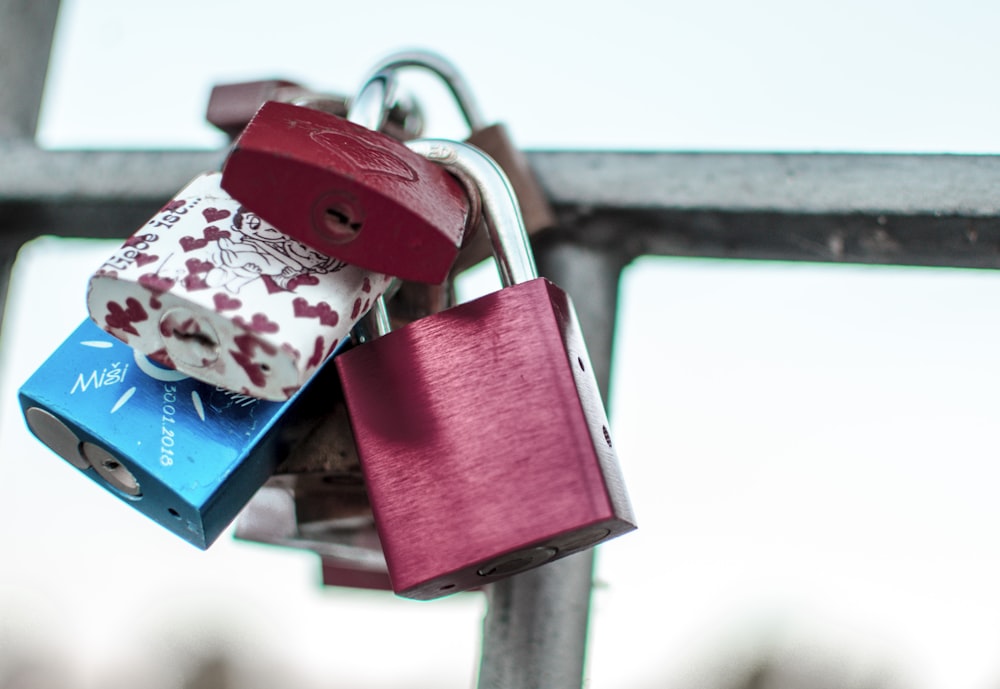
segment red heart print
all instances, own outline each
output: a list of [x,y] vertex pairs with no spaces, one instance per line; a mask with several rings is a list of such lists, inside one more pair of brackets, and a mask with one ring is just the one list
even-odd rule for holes
[[314,349],[311,357],[307,362],[307,368],[311,368],[316,366],[323,361],[324,348],[323,345],[323,340],[322,336],[317,336],[314,345]]
[[216,267],[211,262],[202,260],[195,258],[191,258],[184,262],[190,274],[206,273]]
[[339,321],[339,314],[330,307],[328,303],[322,301],[314,305],[309,304],[308,301],[301,297],[297,297],[293,302],[293,313],[295,317],[302,318],[319,318],[320,324],[328,326],[335,326]]
[[213,207],[203,209],[202,214],[208,223],[212,223],[227,218],[231,215],[230,211],[222,209],[218,209]]
[[290,358],[297,362],[300,358],[300,352],[288,342],[284,342],[281,346],[281,350],[287,354],[288,354]]
[[105,318],[106,328],[119,329],[134,335],[139,333],[130,325],[135,322],[140,322],[148,319],[148,315],[140,302],[132,297],[126,299],[124,308],[117,302],[109,301],[106,305],[108,312]]
[[256,350],[259,348],[266,354],[272,356],[277,353],[277,348],[262,340],[250,333],[246,333],[234,337],[234,342],[241,353],[248,357],[253,357]]
[[361,288],[363,292],[367,293],[371,292],[371,284],[370,279],[366,276],[363,281],[362,288]]
[[177,368],[167,352],[166,348],[162,348],[147,355],[147,358],[155,362],[172,369]]
[[263,387],[266,383],[266,378],[262,364],[252,362],[251,358],[239,351],[234,351],[230,350],[230,354],[239,366],[244,370],[252,385],[259,387]]
[[185,236],[180,238],[179,242],[183,250],[187,252],[205,247],[209,240],[202,238],[197,238],[189,236]]
[[287,291],[293,291],[300,285],[315,285],[319,284],[319,279],[317,276],[310,274],[303,274],[293,277],[287,284]]
[[187,291],[197,291],[208,288],[209,286],[203,274],[189,274],[183,278],[182,283]]
[[273,294],[286,291],[285,289],[280,286],[268,275],[262,275],[259,279],[264,284],[268,294]]
[[216,311],[221,312],[227,310],[239,309],[242,305],[242,302],[238,299],[229,297],[229,296],[223,293],[216,293],[213,297]]
[[249,323],[241,317],[234,318],[233,322],[246,330],[259,333],[276,333],[279,329],[278,323],[269,320],[265,314],[257,312],[253,316]]
[[145,254],[140,252],[136,254],[135,259],[136,264],[138,267],[142,267],[159,259],[160,258],[156,255]]
[[205,228],[203,232],[203,237],[207,240],[215,241],[221,238],[227,238],[231,236],[230,231],[221,230],[216,226],[212,225]]
[[170,290],[174,284],[174,280],[154,274],[144,274],[139,277],[138,283],[147,289],[157,294],[161,294]]

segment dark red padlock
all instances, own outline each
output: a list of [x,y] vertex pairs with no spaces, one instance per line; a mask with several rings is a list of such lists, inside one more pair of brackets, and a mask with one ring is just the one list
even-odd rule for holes
[[[463,76],[451,62],[436,53],[424,50],[408,50],[391,54],[375,65],[366,84],[386,73],[392,74],[404,68],[419,68],[430,72],[438,77],[451,93],[470,132],[464,143],[472,144],[490,156],[506,174],[516,194],[525,226],[529,235],[533,236],[556,226],[557,220],[547,197],[524,152],[516,147],[506,126],[501,123],[488,123]],[[491,256],[490,242],[482,231],[468,234],[453,269],[456,274]]]
[[418,141],[407,144],[419,153],[458,171],[479,189],[505,289],[426,317],[358,346],[336,358],[367,487],[394,590],[402,596],[425,600],[477,587],[583,549],[636,528],[602,402],[570,297],[549,281],[537,277],[522,219],[508,181],[493,161],[472,146],[453,142]]
[[333,115],[285,103],[265,102],[237,140],[223,167],[222,187],[244,205],[288,235],[326,255],[407,280],[436,284],[444,282],[461,246],[469,215],[469,202],[460,184],[446,171],[413,152],[393,138]]

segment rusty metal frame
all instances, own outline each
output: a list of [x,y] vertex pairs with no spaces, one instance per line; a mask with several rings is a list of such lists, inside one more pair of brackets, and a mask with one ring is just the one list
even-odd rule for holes
[[[1000,156],[616,152],[530,152],[528,156],[558,212],[561,226],[535,244],[540,270],[573,294],[605,399],[608,395],[619,277],[626,264],[642,254],[985,268],[1000,268]],[[47,151],[37,148],[34,137],[59,6],[58,0],[0,0],[0,229],[0,304],[5,303],[10,270],[18,248],[42,229],[58,228],[63,237],[122,237],[122,229],[140,225],[196,173],[219,166],[223,152],[187,151]],[[494,585],[489,593],[479,676],[480,688],[578,688],[583,683],[593,555],[583,553]]]

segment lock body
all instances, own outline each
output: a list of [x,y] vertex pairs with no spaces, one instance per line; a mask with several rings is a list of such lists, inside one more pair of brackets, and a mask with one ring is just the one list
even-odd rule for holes
[[421,319],[336,357],[369,495],[395,592],[408,598],[429,599],[476,587],[570,554],[636,528],[600,396],[573,307],[567,294],[545,279],[533,279]]
[[326,113],[285,103],[265,102],[237,140],[223,167],[222,187],[254,212],[292,237],[326,255],[372,270],[410,280],[438,285],[445,280],[457,256],[467,226],[468,200],[460,184],[448,173],[390,137]]
[[29,430],[55,452],[114,495],[185,540],[203,549],[209,546],[282,462],[299,448],[311,431],[311,420],[321,417],[324,385],[335,384],[336,376],[332,365],[314,377],[318,388],[305,388],[290,401],[282,403],[261,400],[198,381],[178,371],[163,368],[86,319],[20,388],[19,400]]
[[[206,110],[206,120],[232,138],[236,138],[262,104],[268,100],[287,101],[305,97],[313,97],[317,95],[297,83],[282,79],[270,79],[218,84],[212,88]],[[341,100],[340,108],[346,114],[346,104]]]
[[158,361],[198,379],[248,395],[278,401],[289,399],[344,341],[351,328],[387,286],[390,278],[322,255],[273,228],[220,189],[220,173],[207,173],[196,178],[134,235],[93,274],[88,285],[87,304],[92,319],[111,334]]

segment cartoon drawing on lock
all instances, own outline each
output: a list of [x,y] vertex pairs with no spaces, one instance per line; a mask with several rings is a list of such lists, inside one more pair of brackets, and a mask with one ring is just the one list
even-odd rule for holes
[[216,246],[211,249],[211,261],[215,266],[205,275],[205,281],[209,287],[223,287],[231,293],[238,293],[247,284],[257,279],[268,278],[281,289],[290,290],[294,289],[293,281],[300,276],[332,273],[341,269],[347,264],[319,253],[276,230],[244,207],[240,206],[233,218],[230,232],[220,234],[215,240]]

